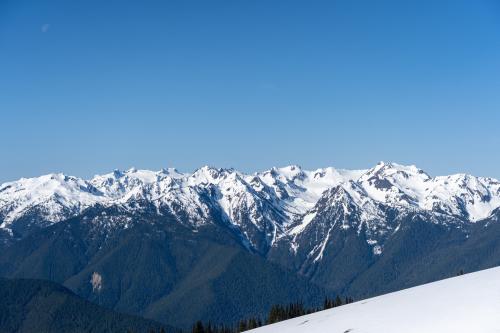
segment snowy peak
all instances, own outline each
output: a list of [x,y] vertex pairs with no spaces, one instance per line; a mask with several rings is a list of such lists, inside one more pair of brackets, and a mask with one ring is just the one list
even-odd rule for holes
[[[430,176],[422,170],[413,165],[411,166],[405,166],[393,163],[379,162],[374,168],[370,169],[357,180],[360,182],[368,182],[376,186],[377,181],[382,181],[379,188],[386,188],[395,184],[400,184],[404,185],[408,184],[425,182],[431,180]],[[387,179],[387,183],[383,181]]]
[[332,168],[319,169],[312,171],[304,170],[297,166],[292,165],[284,168],[274,168],[268,171],[256,174],[274,193],[278,199],[282,201],[282,205],[287,215],[293,220],[311,210],[326,190],[341,184],[347,183],[358,178],[364,171],[339,170]]
[[78,178],[60,174],[50,174],[34,178],[23,178],[17,181],[5,183],[0,186],[0,210],[1,226],[4,227],[12,221],[33,209],[39,207],[42,214],[41,218],[47,221],[56,222],[66,217],[67,211],[78,211],[80,207],[96,203],[104,200],[103,193],[89,182]]
[[284,182],[292,182],[296,180],[303,180],[306,176],[304,172],[300,166],[296,165],[291,165],[286,167],[278,168],[272,168],[271,171],[278,179]]
[[380,162],[377,166],[369,170],[359,178],[357,182],[363,187],[370,197],[377,201],[393,205],[411,205],[418,206],[419,196],[425,185],[425,183],[431,179],[426,173],[414,166],[409,167],[391,163]]
[[490,178],[481,178],[463,174],[452,175],[432,178],[422,170],[414,166],[404,166],[393,163],[380,162],[377,166],[369,170],[356,181],[361,185],[372,199],[393,206],[403,206],[438,212],[475,221],[486,218],[491,214],[494,209],[500,206],[498,188],[498,181]]
[[207,166],[197,169],[193,174],[189,176],[190,185],[211,184],[216,184],[229,175],[234,172],[233,170],[227,169],[217,168]]
[[426,209],[439,209],[449,214],[458,216],[462,214],[472,221],[483,219],[491,215],[494,209],[500,207],[500,185],[498,181],[490,178],[484,178],[461,174],[434,178],[432,185],[423,202]]

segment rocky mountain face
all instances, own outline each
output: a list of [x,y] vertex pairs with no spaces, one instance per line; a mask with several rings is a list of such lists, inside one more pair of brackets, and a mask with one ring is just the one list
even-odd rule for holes
[[[301,298],[311,303],[326,293],[348,293],[356,297],[370,296],[450,276],[461,270],[468,271],[500,264],[499,248],[500,182],[494,179],[461,174],[433,178],[417,167],[381,162],[371,169],[350,171],[327,168],[310,171],[292,166],[247,175],[232,169],[201,168],[190,174],[168,169],[156,172],[144,170],[116,171],[87,180],[60,174],[54,174],[6,183],[0,186],[0,238],[3,249],[0,258],[0,273],[5,276],[43,278],[63,283],[81,296],[118,310],[143,315],[179,326],[188,325],[188,320],[201,318],[222,321],[250,314],[257,314],[271,304]],[[197,298],[198,306],[181,304],[186,294]],[[179,310],[191,313],[184,322],[179,322]],[[248,294],[248,287],[253,285],[255,294]],[[101,286],[96,290],[95,281],[101,281]]]

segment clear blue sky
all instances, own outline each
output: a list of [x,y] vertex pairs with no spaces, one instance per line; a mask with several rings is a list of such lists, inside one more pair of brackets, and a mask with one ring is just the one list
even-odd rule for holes
[[84,177],[118,168],[133,167],[155,169],[174,166],[186,172],[205,164],[254,171],[277,165],[298,164],[306,168],[333,166],[345,168],[367,168],[382,160],[417,165],[434,175],[463,172],[500,178],[500,2],[491,0],[409,1],[276,1],[268,0],[188,1],[46,1],[0,0],[0,182],[50,172],[61,172]]

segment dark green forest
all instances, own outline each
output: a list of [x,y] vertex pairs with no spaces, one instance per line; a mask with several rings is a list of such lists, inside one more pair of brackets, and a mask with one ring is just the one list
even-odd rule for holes
[[90,332],[167,333],[237,333],[285,320],[350,303],[354,300],[349,297],[342,298],[338,296],[332,299],[326,297],[320,307],[307,307],[301,302],[272,305],[267,314],[264,318],[256,317],[243,318],[235,323],[215,323],[198,321],[193,324],[191,330],[182,330],[140,317],[116,312],[102,307],[85,300],[75,294],[65,287],[49,281],[29,279],[0,279],[0,332],[28,333],[33,332],[41,333]]

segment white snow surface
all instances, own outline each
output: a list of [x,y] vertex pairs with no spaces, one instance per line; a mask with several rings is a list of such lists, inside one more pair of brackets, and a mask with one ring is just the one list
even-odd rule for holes
[[500,184],[498,180],[461,174],[433,178],[417,167],[381,162],[373,168],[365,170],[339,170],[331,167],[309,171],[294,165],[251,174],[246,174],[233,169],[221,169],[205,166],[192,173],[181,173],[172,168],[155,171],[131,169],[124,171],[116,170],[108,174],[98,175],[89,180],[58,174],[52,174],[0,184],[0,228],[9,229],[9,224],[36,208],[46,222],[55,223],[77,214],[87,207],[97,204],[108,205],[125,204],[138,200],[148,201],[159,207],[182,207],[197,225],[204,222],[209,210],[205,201],[200,199],[203,192],[217,193],[216,203],[234,225],[238,225],[248,217],[257,228],[262,228],[263,222],[275,224],[273,240],[277,237],[276,232],[301,233],[316,215],[315,205],[328,189],[339,186],[349,195],[349,200],[359,207],[366,220],[381,218],[377,203],[419,210],[433,211],[461,218],[472,223],[490,216],[493,210],[500,207]]
[[263,333],[279,333],[283,332],[292,333],[392,333],[440,333],[445,332],[462,333],[487,333],[500,332],[500,269],[498,267],[435,282],[334,308],[255,329],[248,332]]

